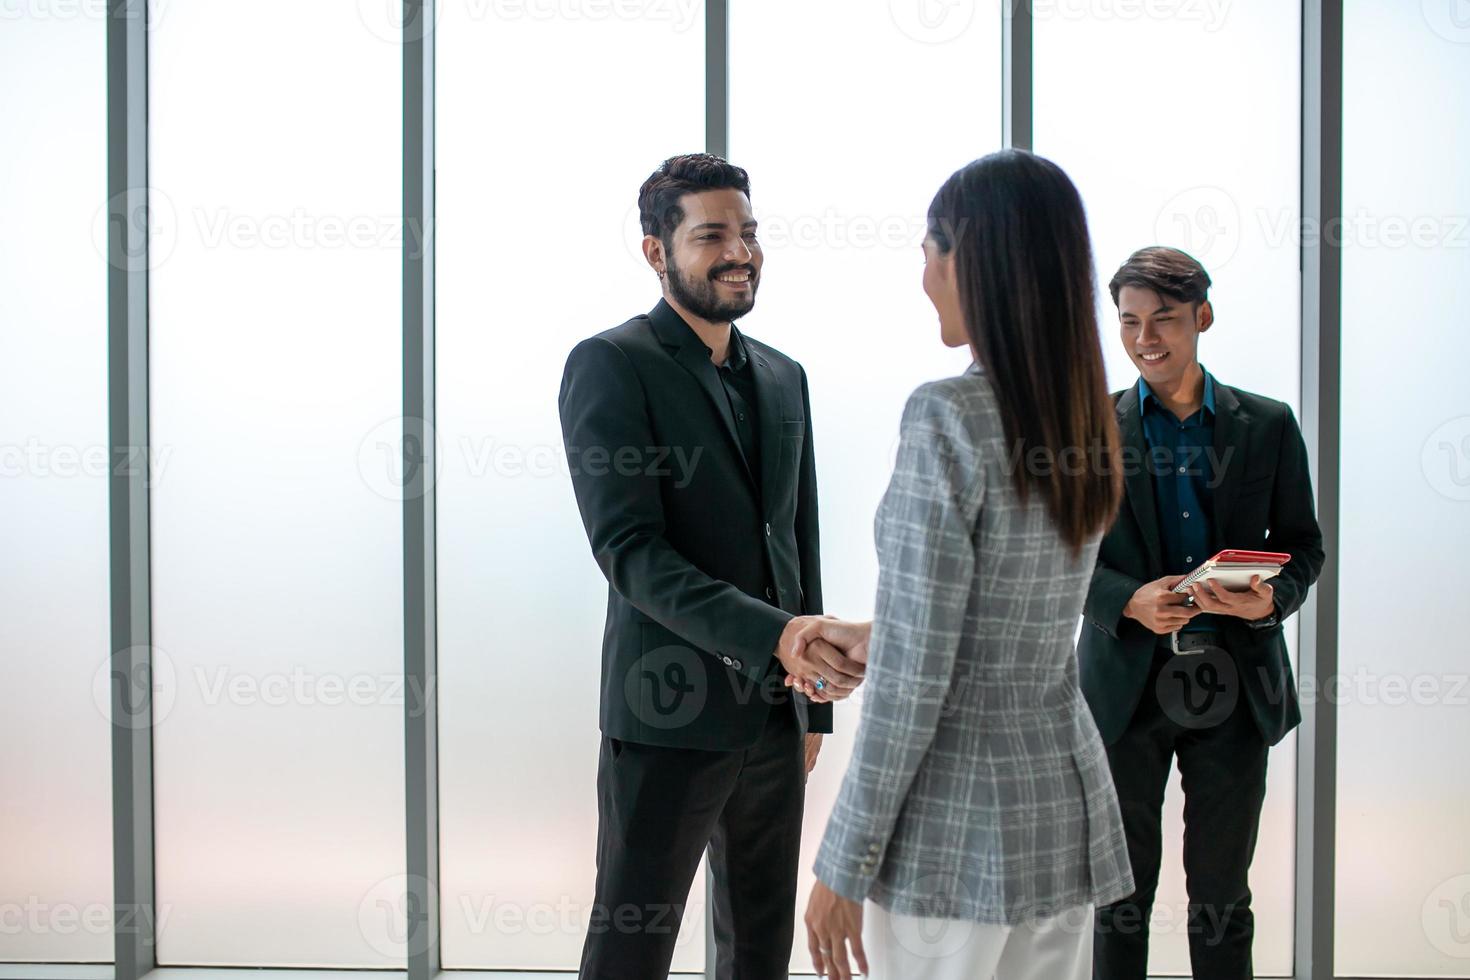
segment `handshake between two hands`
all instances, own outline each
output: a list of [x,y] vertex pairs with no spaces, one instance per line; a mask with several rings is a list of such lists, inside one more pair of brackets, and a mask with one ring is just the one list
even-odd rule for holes
[[829,616],[797,616],[790,621],[781,635],[776,654],[786,671],[785,685],[799,691],[816,703],[827,703],[847,698],[863,682],[866,667],[872,622],[848,622]]

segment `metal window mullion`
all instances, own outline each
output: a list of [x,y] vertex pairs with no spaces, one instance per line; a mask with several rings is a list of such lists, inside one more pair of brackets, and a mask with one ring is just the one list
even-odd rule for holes
[[[1302,235],[1301,352],[1302,426],[1309,453],[1326,558],[1322,572],[1301,611],[1300,654],[1303,675],[1315,678],[1318,691],[1338,673],[1338,563],[1340,479],[1341,248],[1334,235]],[[1337,709],[1330,699],[1314,698],[1302,705],[1303,722],[1298,738],[1296,882],[1294,973],[1297,980],[1334,980],[1337,741]],[[1331,228],[1340,220],[1342,207],[1342,84],[1343,0],[1302,0],[1302,227]]]
[[405,730],[406,948],[408,980],[431,980],[441,972],[439,881],[435,504],[434,375],[434,0],[403,0],[403,256],[402,260],[403,400],[403,519]]
[[[729,158],[730,136],[729,118],[730,90],[730,16],[728,0],[705,0],[705,152]],[[705,940],[705,960],[704,975],[707,980],[717,980],[717,963],[714,924],[714,876],[712,864],[707,859],[704,894],[703,925]]]
[[1033,126],[1033,21],[1032,0],[1002,0],[1002,144],[1006,147],[1031,151],[1034,145]]
[[705,151],[723,157],[729,157],[729,0],[707,0],[705,11]]
[[156,966],[154,889],[149,518],[147,313],[148,263],[146,0],[109,0],[106,26],[107,124],[108,427],[111,465],[108,478],[111,731],[114,923],[115,980],[136,980]]

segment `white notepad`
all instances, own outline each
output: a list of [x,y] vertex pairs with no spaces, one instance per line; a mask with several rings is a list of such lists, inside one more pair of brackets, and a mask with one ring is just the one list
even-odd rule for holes
[[1226,588],[1235,591],[1249,589],[1252,576],[1260,576],[1263,582],[1279,574],[1283,565],[1290,561],[1290,554],[1280,553],[1227,550],[1219,553],[1200,565],[1172,590],[1176,593],[1186,593],[1191,585],[1204,581],[1219,583]]

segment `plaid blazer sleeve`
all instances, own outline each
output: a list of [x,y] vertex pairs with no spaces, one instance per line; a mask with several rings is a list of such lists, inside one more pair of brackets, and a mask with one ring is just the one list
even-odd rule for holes
[[904,410],[896,466],[874,522],[879,574],[869,660],[854,751],[813,869],[818,878],[843,897],[861,902],[872,886],[910,784],[933,739],[952,679],[975,569],[974,530],[984,495],[984,477],[973,436],[966,430],[966,415],[951,390],[930,383],[913,392]]

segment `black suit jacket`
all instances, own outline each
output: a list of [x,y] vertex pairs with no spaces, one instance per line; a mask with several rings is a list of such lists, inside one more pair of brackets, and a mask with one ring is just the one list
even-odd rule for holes
[[672,308],[662,300],[654,310],[579,343],[568,356],[558,402],[574,490],[595,559],[610,584],[602,655],[601,728],[607,736],[647,744],[719,750],[749,748],[761,735],[772,704],[794,700],[803,731],[831,732],[831,705],[814,705],[782,684],[783,671],[774,655],[780,635],[793,615],[821,613],[817,496],[809,398],[805,374],[799,363],[743,334],[755,381],[760,447],[760,473],[749,472],[718,373],[706,348]]
[[[1324,561],[1321,532],[1316,521],[1305,443],[1290,407],[1281,402],[1217,383],[1213,453],[1212,554],[1227,548],[1284,552],[1293,557],[1272,582],[1278,618],[1283,621],[1301,606]],[[1121,612],[1140,585],[1183,570],[1164,567],[1160,531],[1136,385],[1114,395],[1124,457],[1127,498],[1111,530],[1103,539],[1084,611],[1086,619],[1079,642],[1080,681],[1105,744],[1112,744],[1122,735],[1139,702],[1159,637]],[[1281,625],[1260,631],[1233,617],[1220,617],[1226,645],[1235,662],[1241,690],[1267,744],[1275,744],[1300,722],[1300,710]]]

